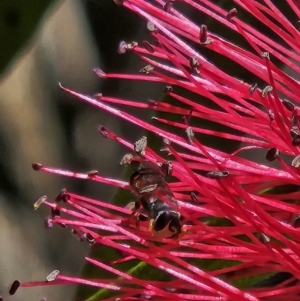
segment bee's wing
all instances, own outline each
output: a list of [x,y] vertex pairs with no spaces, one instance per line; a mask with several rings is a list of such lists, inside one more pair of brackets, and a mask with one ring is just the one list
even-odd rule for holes
[[[142,207],[140,207],[140,202],[136,201],[133,201],[129,203],[125,206],[125,208],[134,212],[139,212],[141,222],[142,221],[148,220],[148,217],[144,215],[144,214],[148,214],[147,210],[146,209],[145,204],[142,204]],[[142,212],[143,214],[141,214]]]
[[136,203],[137,202],[133,201],[129,203],[124,207],[127,209],[133,211],[137,209],[136,207],[137,207]]

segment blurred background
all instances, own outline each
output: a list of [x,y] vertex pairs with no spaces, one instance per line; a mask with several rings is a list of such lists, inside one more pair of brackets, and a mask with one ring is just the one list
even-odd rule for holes
[[24,289],[17,292],[15,296],[8,296],[8,289],[13,280],[17,279],[21,281],[45,279],[46,275],[56,268],[69,274],[79,274],[83,264],[83,256],[89,249],[87,245],[78,243],[68,230],[54,229],[47,232],[44,227],[44,219],[48,212],[42,208],[34,213],[32,205],[41,195],[47,195],[49,199],[54,198],[64,186],[69,190],[108,201],[114,192],[108,187],[34,172],[31,167],[31,162],[40,162],[46,165],[81,171],[96,169],[108,176],[121,178],[123,170],[118,163],[125,151],[117,143],[101,138],[97,131],[97,125],[103,124],[119,134],[133,141],[139,138],[140,132],[136,129],[132,131],[121,125],[119,120],[65,95],[57,86],[60,81],[67,87],[83,93],[92,94],[99,92],[125,96],[136,95],[138,100],[150,95],[155,96],[153,88],[134,86],[129,82],[105,82],[95,76],[92,69],[96,67],[111,71],[138,70],[144,66],[135,60],[133,56],[119,56],[117,50],[121,39],[130,40],[144,34],[145,26],[133,15],[114,4],[111,0],[95,2],[71,0],[44,1],[0,0],[0,154],[0,296],[6,300],[39,300],[46,296],[48,300],[71,300],[72,287],[60,287]]
[[[103,81],[94,75],[93,68],[97,67],[110,72],[136,72],[145,66],[131,54],[119,55],[117,51],[120,41],[142,40],[147,39],[145,22],[121,7],[116,5],[110,0],[45,0],[35,1],[13,0],[0,0],[0,172],[0,295],[4,300],[27,301],[39,300],[46,296],[48,300],[72,300],[74,287],[59,287],[22,289],[14,296],[8,296],[8,289],[13,280],[43,280],[53,269],[58,269],[68,274],[79,274],[84,262],[83,257],[89,250],[88,246],[77,242],[68,229],[55,228],[47,232],[44,227],[44,219],[48,212],[42,208],[34,213],[32,205],[41,195],[47,195],[49,199],[54,198],[62,188],[92,197],[108,201],[112,198],[113,190],[95,183],[72,180],[35,172],[31,168],[31,162],[39,162],[51,166],[80,171],[98,170],[102,174],[112,177],[122,178],[123,171],[119,164],[119,159],[127,151],[114,142],[101,138],[97,131],[97,125],[103,124],[127,139],[134,141],[140,137],[142,132],[75,99],[67,96],[58,88],[58,82],[74,90],[91,95],[101,92],[109,95],[142,100],[159,98],[163,91],[163,86],[138,84],[128,81]],[[223,66],[248,82],[256,81],[251,74],[239,67],[231,65]],[[190,14],[189,9],[185,7],[185,13],[196,19],[199,24],[211,22],[207,17]],[[224,30],[224,35],[245,46],[245,42],[240,40],[229,31]],[[219,0],[222,6],[232,8],[232,0]],[[224,65],[223,59],[215,55],[213,59]],[[145,117],[145,112],[134,112]],[[260,29],[268,31],[259,24]],[[213,29],[220,30],[215,24]]]

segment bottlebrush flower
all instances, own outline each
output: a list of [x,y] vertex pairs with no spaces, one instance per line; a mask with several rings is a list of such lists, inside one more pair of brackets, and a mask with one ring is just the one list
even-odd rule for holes
[[[214,35],[205,24],[196,24],[176,9],[176,1],[161,1],[125,0],[116,2],[145,18],[155,42],[120,43],[120,52],[130,50],[146,62],[147,66],[141,70],[141,74],[125,74],[105,73],[97,68],[95,72],[100,78],[153,82],[163,83],[167,85],[166,91],[171,101],[152,100],[148,102],[140,102],[98,94],[91,98],[63,87],[66,92],[87,103],[145,129],[161,138],[169,156],[156,152],[144,143],[140,151],[138,145],[125,140],[103,126],[98,127],[102,136],[113,139],[129,148],[133,152],[138,151],[141,157],[155,163],[172,162],[172,175],[176,180],[168,185],[178,202],[178,206],[167,200],[184,218],[186,233],[180,240],[157,238],[147,231],[148,221],[143,221],[139,230],[126,222],[131,211],[123,207],[92,199],[63,190],[54,202],[48,202],[45,196],[39,200],[36,207],[43,203],[52,208],[52,217],[46,221],[48,226],[58,224],[70,227],[83,240],[87,240],[92,244],[108,246],[118,251],[119,258],[109,262],[100,258],[86,258],[87,262],[116,276],[99,279],[85,279],[62,275],[55,271],[49,275],[46,282],[13,283],[11,294],[20,286],[67,284],[84,284],[94,286],[102,290],[89,300],[117,300],[116,296],[102,297],[103,289],[116,291],[119,300],[278,300],[299,300],[300,259],[299,206],[300,161],[299,102],[300,89],[298,80],[283,72],[273,61],[280,62],[299,75],[300,33],[270,0],[234,0],[236,4],[263,23],[281,39],[279,43],[237,18],[237,8],[226,12],[212,1],[180,0],[220,23],[220,33]],[[267,84],[261,88],[234,77],[206,59],[201,53],[203,47],[246,69]],[[95,181],[124,189],[131,189],[128,183],[100,175],[97,171],[82,173],[53,168],[34,163],[34,169],[58,175]],[[169,277],[164,279],[135,277],[132,271],[123,271],[119,264],[135,260],[156,268]],[[226,143],[239,142],[239,147],[231,153],[207,146],[197,138],[198,134],[203,134]],[[241,35],[250,46],[251,50],[244,49],[221,37],[224,26]],[[160,113],[152,121],[142,120],[126,112],[126,107],[154,110]],[[264,165],[242,157],[242,153],[252,149],[262,149],[266,157]],[[300,4],[296,1],[284,1],[299,19]],[[221,125],[221,130],[209,129],[202,120]],[[273,282],[262,281],[253,286],[249,280],[265,279],[273,275]],[[279,193],[275,190],[288,185],[293,188]],[[268,161],[276,161],[279,167],[270,167]],[[111,104],[123,106],[124,110],[113,108]],[[163,125],[172,126],[174,130],[166,130]],[[204,104],[198,100],[204,98],[210,102]],[[207,262],[215,263],[208,268]]]

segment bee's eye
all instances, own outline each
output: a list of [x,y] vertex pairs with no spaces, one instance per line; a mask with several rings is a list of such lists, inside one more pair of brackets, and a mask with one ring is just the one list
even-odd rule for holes
[[156,231],[160,231],[166,228],[167,225],[171,222],[171,218],[168,212],[166,211],[162,211],[164,212],[159,212],[155,220],[154,229]]

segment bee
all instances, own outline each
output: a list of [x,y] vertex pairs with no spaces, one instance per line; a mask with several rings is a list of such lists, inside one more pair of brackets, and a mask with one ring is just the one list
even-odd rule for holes
[[[137,197],[137,201],[134,204],[133,214],[136,214],[137,220],[137,226],[139,226],[139,221],[149,220],[149,230],[155,237],[179,239],[183,235],[185,231],[182,224],[183,218],[180,213],[173,208],[168,204],[162,200],[160,196],[166,197],[175,205],[177,205],[175,198],[168,184],[165,179],[166,174],[163,170],[163,168],[155,165],[148,161],[142,163],[137,171],[136,171],[131,175],[129,183],[134,193]],[[143,215],[138,213],[141,208],[148,214],[148,218]]]

